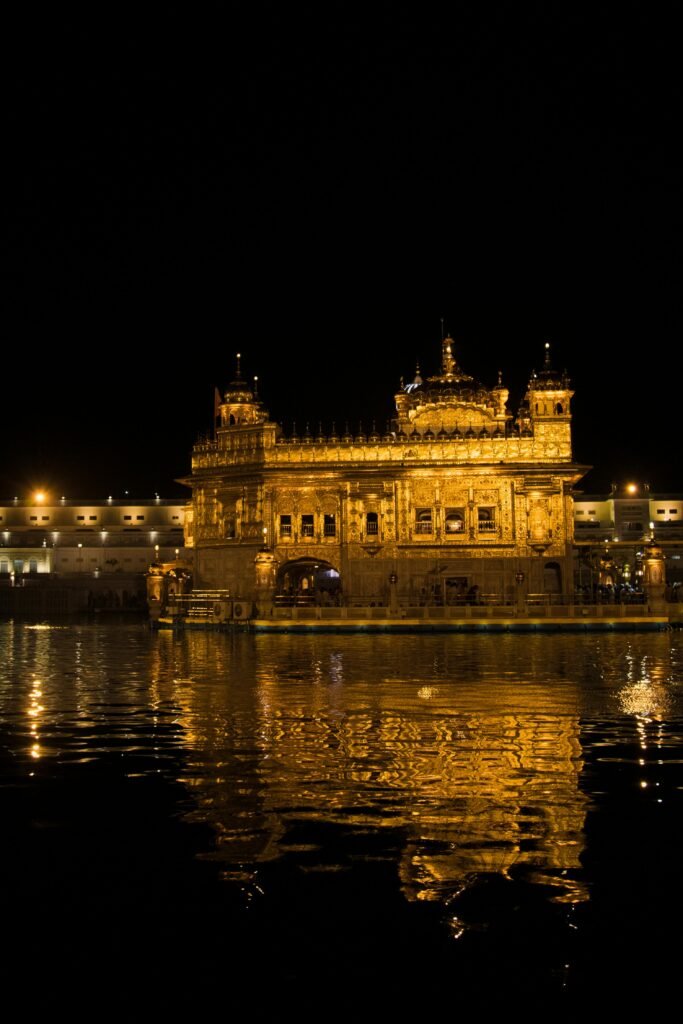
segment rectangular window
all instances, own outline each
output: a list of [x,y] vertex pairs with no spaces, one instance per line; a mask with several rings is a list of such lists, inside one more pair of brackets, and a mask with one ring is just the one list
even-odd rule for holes
[[675,509],[669,509],[669,514],[671,515],[675,515],[677,514],[677,510]]
[[33,515],[29,517],[31,521],[37,521],[38,517],[34,515]]
[[625,532],[632,532],[643,533],[643,523],[638,521],[627,521],[623,523],[623,528]]
[[324,514],[324,536],[329,537],[334,537],[336,534],[336,523],[334,514]]
[[311,514],[301,515],[301,531],[302,537],[314,537],[314,516]]
[[495,509],[491,507],[478,507],[478,533],[496,533],[495,513]]
[[415,530],[416,534],[427,535],[432,534],[433,530],[432,512],[432,508],[423,508],[421,509],[416,509]]
[[657,514],[665,514],[666,509],[657,509]]
[[366,515],[366,534],[369,536],[374,536],[378,535],[378,514],[375,512],[368,512]]
[[136,515],[136,520],[144,520],[144,515]]
[[41,519],[43,521],[49,521],[50,516],[42,516]]
[[97,518],[97,516],[95,515],[90,515],[89,518],[90,521],[95,521]]
[[291,538],[292,534],[292,530],[291,515],[280,515],[280,536],[283,538]]
[[172,518],[174,520],[179,520],[180,516],[178,515],[173,515]]
[[124,515],[123,517],[124,521],[128,521],[132,520],[132,516],[130,515]]
[[85,516],[83,515],[77,515],[76,517],[77,521],[83,521],[85,520]]
[[577,515],[583,515],[585,514],[584,510],[576,510],[575,513]]

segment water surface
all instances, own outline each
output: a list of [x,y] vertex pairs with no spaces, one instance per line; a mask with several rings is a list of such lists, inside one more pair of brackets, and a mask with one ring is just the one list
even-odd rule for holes
[[597,1000],[612,1007],[675,990],[675,949],[667,933],[679,924],[683,741],[683,665],[681,634],[302,636],[149,633],[142,625],[65,625],[0,623],[0,735],[4,820],[2,907],[11,948],[6,975],[38,1006],[86,1017],[104,996],[120,1012],[185,1016],[220,1001],[233,1010],[286,1009],[308,1017],[341,1009],[358,1015],[472,1005],[473,999],[538,1016],[571,1011]]

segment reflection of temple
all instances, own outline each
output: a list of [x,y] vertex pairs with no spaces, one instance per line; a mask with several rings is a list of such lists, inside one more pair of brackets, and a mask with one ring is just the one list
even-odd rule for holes
[[[413,681],[404,674],[412,662],[409,649],[389,639],[373,641],[374,655],[342,653],[332,640],[278,637],[277,648],[266,639],[217,644],[211,634],[189,634],[180,647],[162,633],[159,650],[174,659],[175,671],[192,671],[195,679],[179,680],[174,696],[187,746],[192,751],[189,784],[197,808],[191,819],[211,824],[216,834],[215,859],[224,865],[226,876],[257,871],[259,865],[292,854],[298,830],[305,826],[309,835],[330,836],[320,829],[401,830],[402,840],[396,855],[404,893],[408,899],[446,901],[480,874],[506,876],[520,868],[527,878],[555,887],[560,900],[576,901],[585,898],[579,879],[586,800],[578,784],[582,763],[575,687],[530,683],[524,678],[499,688],[453,683],[464,652],[451,654],[449,641],[433,641],[427,650],[442,667],[441,679],[431,673]],[[203,685],[215,664],[225,678],[255,680],[248,686]],[[375,677],[380,662],[389,670],[381,684],[366,682],[368,672]],[[304,662],[309,666],[304,684],[296,684]],[[533,677],[533,648],[526,659]],[[403,677],[389,678],[403,667]]]
[[[396,416],[388,433],[311,435],[284,437],[239,372],[219,403],[220,421],[215,440],[195,446],[189,484],[194,492],[186,521],[186,543],[195,547],[196,584],[206,588],[229,588],[234,596],[263,598],[264,592],[331,605],[350,600],[387,605],[393,596],[404,604],[458,604],[484,597],[509,599],[523,575],[525,588],[532,593],[571,591],[572,486],[586,470],[572,461],[569,380],[552,368],[547,345],[544,370],[531,376],[525,398],[516,418],[507,411],[508,392],[500,380],[491,388],[480,385],[457,366],[451,338],[445,338],[439,372],[423,380],[419,373],[395,395]],[[264,547],[272,553],[271,576],[255,574],[255,555]]]

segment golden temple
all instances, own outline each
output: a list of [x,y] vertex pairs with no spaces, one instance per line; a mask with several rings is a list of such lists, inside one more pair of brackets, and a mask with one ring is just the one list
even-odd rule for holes
[[183,481],[193,490],[185,521],[186,544],[194,549],[195,588],[230,590],[231,597],[258,602],[261,616],[279,602],[303,600],[323,605],[406,606],[491,602],[506,604],[531,594],[564,595],[573,592],[572,553],[574,512],[571,490],[589,468],[573,461],[571,434],[571,388],[568,376],[553,369],[548,343],[542,371],[531,375],[523,402],[515,416],[508,409],[509,394],[500,377],[492,388],[477,382],[458,366],[453,338],[443,337],[439,372],[401,385],[395,397],[395,416],[386,433],[311,435],[285,437],[241,372],[238,356],[236,377],[217,401],[215,438],[198,443],[193,450],[191,475]]

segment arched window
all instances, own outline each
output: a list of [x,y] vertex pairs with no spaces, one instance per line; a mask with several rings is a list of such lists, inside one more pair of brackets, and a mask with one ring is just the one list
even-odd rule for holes
[[420,509],[416,509],[415,530],[417,534],[431,534],[433,529],[432,520],[432,508],[422,508]]
[[446,509],[445,524],[445,532],[448,534],[460,533],[464,531],[464,526],[465,518],[463,509]]
[[562,404],[558,402],[556,405],[555,411],[557,415],[562,415],[564,412]]
[[366,534],[369,535],[378,535],[378,514],[375,512],[368,512],[366,515]]
[[483,533],[496,533],[495,514],[495,509],[491,507],[478,507],[478,532]]

